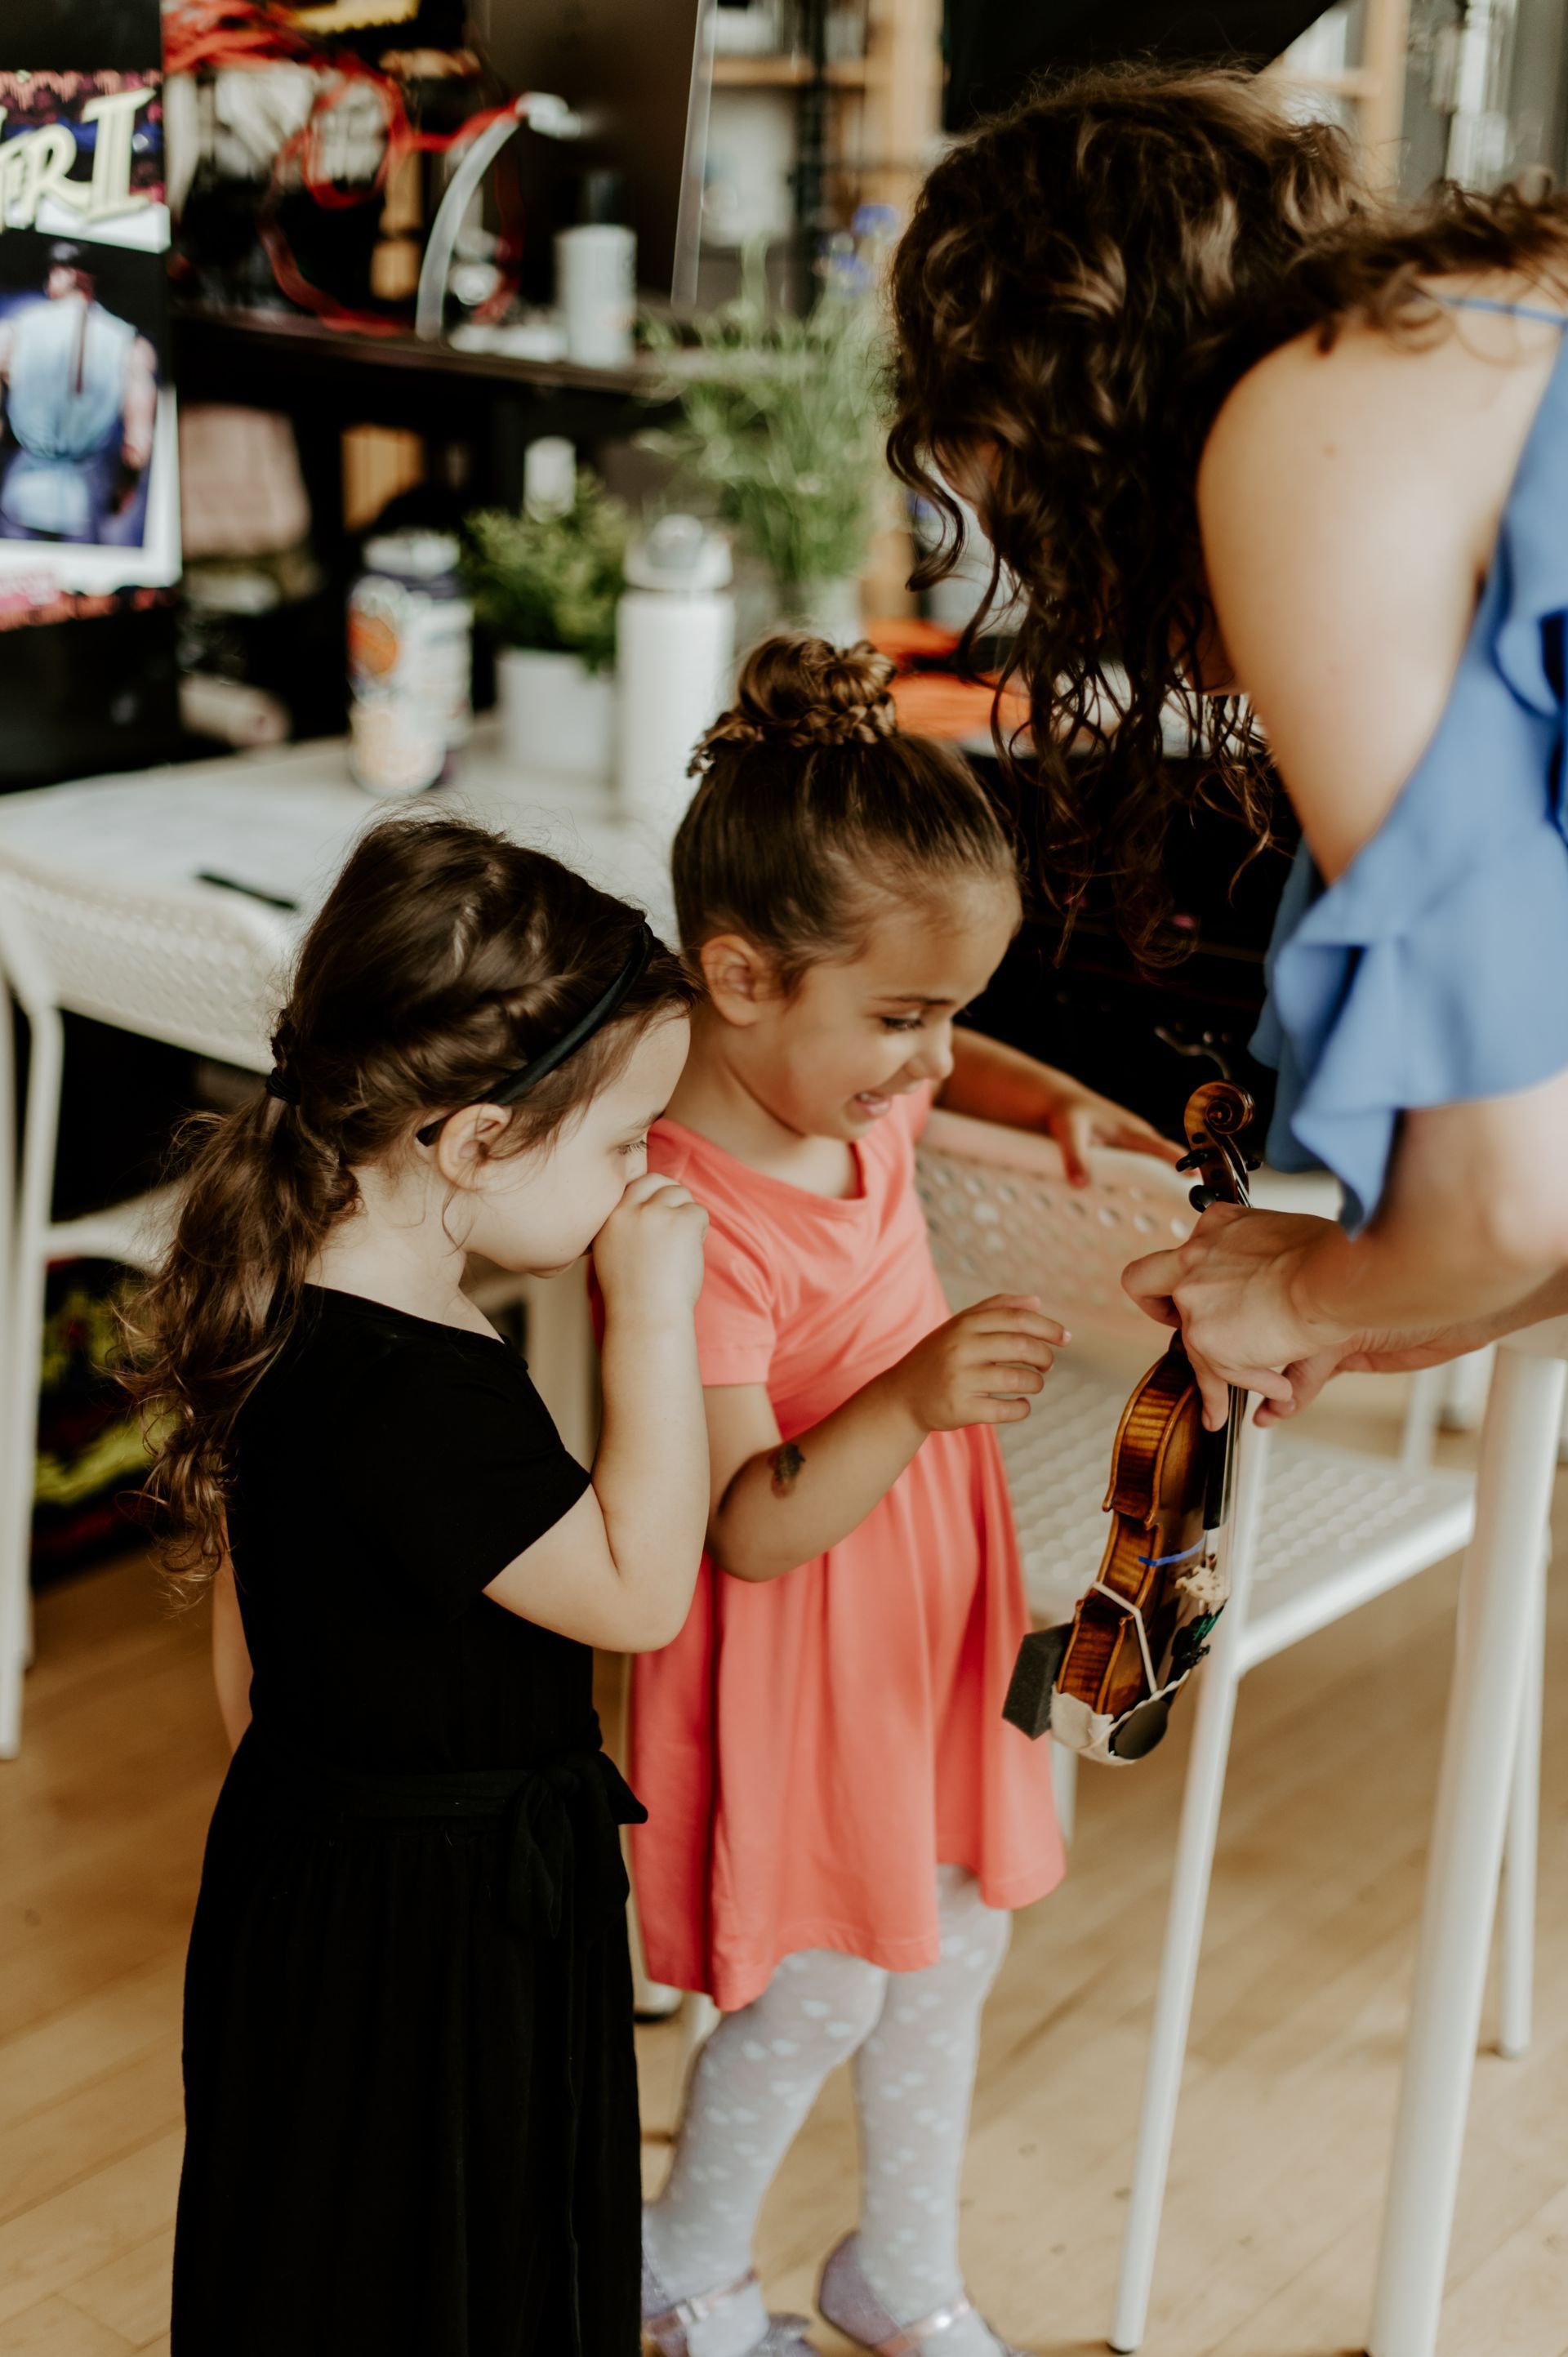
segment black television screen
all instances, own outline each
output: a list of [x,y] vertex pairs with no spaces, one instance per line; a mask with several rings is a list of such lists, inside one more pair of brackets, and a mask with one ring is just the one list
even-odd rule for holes
[[1040,75],[1142,55],[1183,63],[1228,61],[1259,68],[1272,60],[1324,13],[1323,0],[947,0],[947,33],[950,70],[945,105],[947,129],[967,130],[981,116],[1010,104]]
[[701,192],[711,68],[705,47],[707,9],[703,0],[477,0],[470,14],[486,52],[511,90],[544,90],[563,97],[584,119],[583,137],[570,144],[526,142],[518,159],[530,186],[553,216],[566,185],[593,171],[613,175],[624,193],[624,220],[637,233],[639,284],[651,291],[687,301],[694,295]]

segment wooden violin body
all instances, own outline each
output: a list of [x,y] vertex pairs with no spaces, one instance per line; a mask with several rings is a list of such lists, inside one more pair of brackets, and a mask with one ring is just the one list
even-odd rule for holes
[[[1113,1519],[1098,1574],[1063,1628],[1035,1632],[1026,1641],[1006,1704],[1006,1717],[1033,1736],[1050,1727],[1073,1748],[1101,1759],[1124,1761],[1144,1755],[1164,1734],[1171,1698],[1203,1652],[1226,1590],[1209,1540],[1227,1517],[1230,1458],[1242,1400],[1232,1393],[1230,1431],[1211,1434],[1203,1427],[1199,1390],[1178,1333],[1131,1394],[1119,1423],[1105,1506]],[[1234,1084],[1219,1081],[1197,1091],[1186,1111],[1188,1154],[1180,1167],[1201,1173],[1192,1201],[1199,1211],[1217,1201],[1246,1202],[1246,1163],[1237,1142],[1253,1116],[1251,1100]]]

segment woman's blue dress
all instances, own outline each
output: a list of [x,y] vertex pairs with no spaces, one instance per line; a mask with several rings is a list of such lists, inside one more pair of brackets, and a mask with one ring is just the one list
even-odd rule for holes
[[[1346,1225],[1358,1230],[1379,1206],[1401,1112],[1524,1091],[1568,1067],[1568,818],[1564,812],[1564,625],[1568,613],[1568,334],[1523,447],[1500,523],[1494,557],[1443,717],[1388,817],[1335,883],[1325,887],[1305,846],[1285,888],[1268,959],[1269,998],[1251,1048],[1280,1077],[1268,1157],[1282,1169],[1328,1168],[1344,1185]],[[1568,328],[1560,315],[1466,298],[1462,307],[1516,311]]]

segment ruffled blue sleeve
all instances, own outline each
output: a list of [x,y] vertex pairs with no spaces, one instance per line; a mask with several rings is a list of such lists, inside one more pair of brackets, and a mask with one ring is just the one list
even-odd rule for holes
[[1564,619],[1568,614],[1568,357],[1552,376],[1506,506],[1492,568],[1441,724],[1384,823],[1334,885],[1324,887],[1304,851],[1284,893],[1269,960],[1270,996],[1252,1051],[1281,1076],[1268,1155],[1279,1168],[1327,1168],[1346,1189],[1346,1224],[1359,1229],[1380,1204],[1401,1112],[1520,1092],[1568,1068],[1568,838],[1564,817]]

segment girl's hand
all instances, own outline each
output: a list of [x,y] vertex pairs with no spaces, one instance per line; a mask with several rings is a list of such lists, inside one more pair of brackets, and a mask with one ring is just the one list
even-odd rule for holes
[[1058,1145],[1069,1181],[1079,1188],[1090,1184],[1089,1152],[1095,1145],[1145,1154],[1173,1165],[1180,1159],[1186,1147],[1166,1138],[1138,1115],[1065,1076],[1058,1076],[1041,1125]]
[[683,1186],[650,1171],[631,1181],[593,1243],[594,1268],[608,1313],[644,1315],[656,1320],[689,1318],[701,1291],[703,1269],[703,1249],[708,1223],[707,1212]]
[[997,1296],[959,1314],[929,1335],[881,1379],[925,1432],[1025,1420],[1030,1412],[1029,1395],[1039,1393],[1054,1361],[1054,1347],[1070,1340],[1063,1327],[1039,1311],[1037,1297]]
[[[1123,1272],[1123,1286],[1148,1316],[1179,1329],[1202,1395],[1205,1426],[1221,1427],[1228,1414],[1227,1386],[1252,1391],[1288,1409],[1296,1403],[1296,1387],[1286,1370],[1315,1370],[1327,1353],[1337,1365],[1349,1340],[1305,1308],[1302,1280],[1305,1265],[1320,1242],[1339,1236],[1333,1222],[1315,1217],[1216,1205],[1203,1214],[1186,1243],[1139,1258]],[[1315,1393],[1326,1376],[1302,1374]]]

